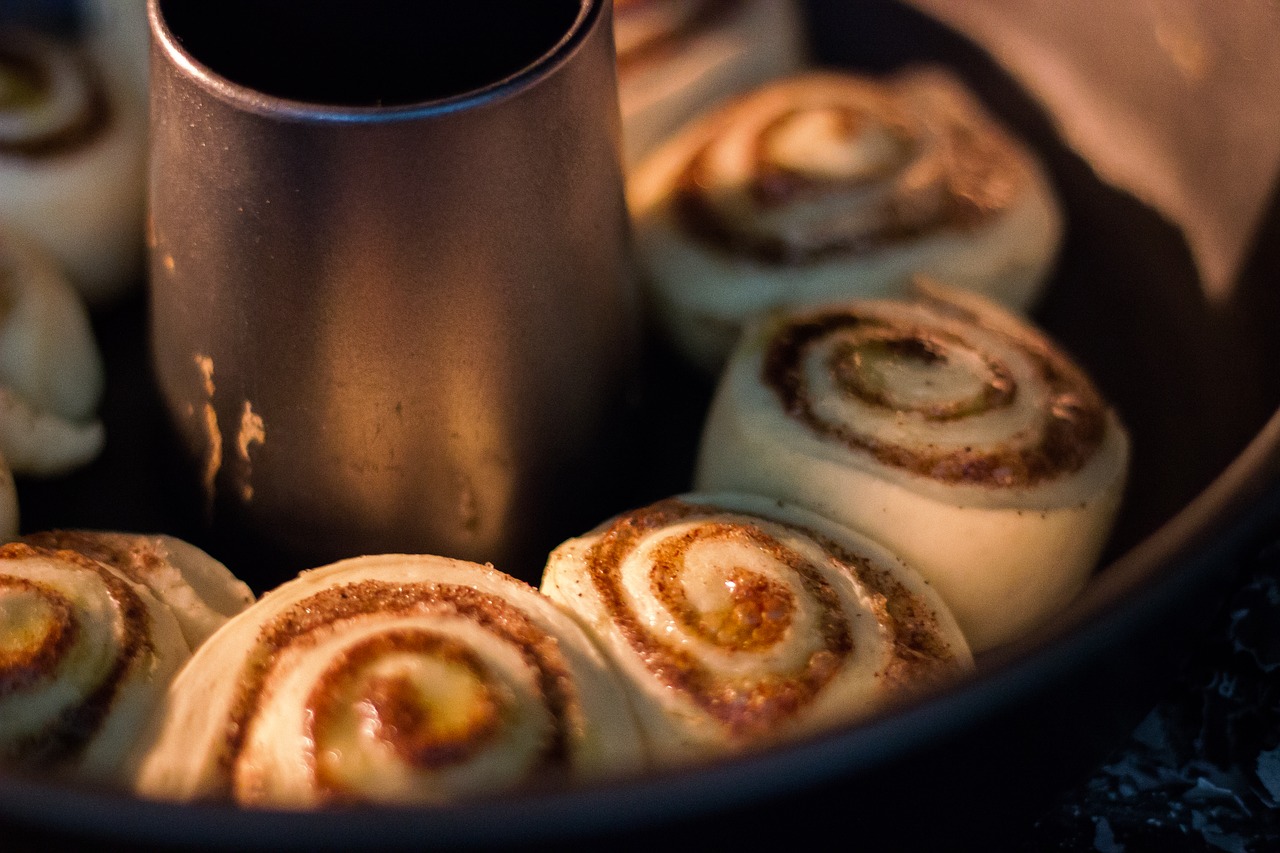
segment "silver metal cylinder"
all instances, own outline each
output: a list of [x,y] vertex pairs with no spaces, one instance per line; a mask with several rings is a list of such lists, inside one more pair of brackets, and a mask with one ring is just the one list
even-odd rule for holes
[[366,3],[151,0],[152,74],[149,247],[153,357],[163,397],[207,491],[214,517],[309,561],[385,551],[433,552],[535,572],[547,548],[601,511],[589,506],[638,349],[636,307],[627,269],[627,229],[619,157],[619,125],[609,0],[486,0],[472,4]]

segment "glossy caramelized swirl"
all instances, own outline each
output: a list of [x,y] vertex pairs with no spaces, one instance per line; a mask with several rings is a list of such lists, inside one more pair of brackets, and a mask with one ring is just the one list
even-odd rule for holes
[[1115,415],[1080,368],[1042,334],[978,296],[924,284],[924,297],[917,302],[861,301],[814,308],[758,323],[729,362],[705,427],[696,480],[701,489],[747,489],[796,502],[874,536],[920,569],[952,607],[976,650],[1013,637],[1062,605],[1083,584],[1116,512],[1127,469],[1129,442]]
[[945,608],[913,572],[873,543],[808,513],[760,498],[723,494],[670,499],[618,517],[584,537],[565,543],[550,556],[543,582],[544,593],[580,615],[596,631],[630,679],[651,744],[664,762],[682,762],[704,755],[739,750],[864,716],[911,690],[964,669],[970,661],[968,648]]
[[100,783],[127,785],[138,764],[149,717],[173,673],[190,653],[171,614],[152,596],[102,564],[78,554],[11,543],[0,548],[0,753],[6,766],[58,773]]
[[634,722],[604,661],[574,622],[527,586],[488,567],[431,557],[389,556],[357,558],[310,572],[271,592],[204,645],[171,691],[162,738],[149,760],[141,790],[159,798],[228,797],[244,805],[302,807],[345,802],[438,803],[541,783],[620,772],[633,766],[641,754]]
[[[733,327],[755,311],[841,296],[886,294],[901,290],[915,272],[933,274],[995,296],[1018,308],[1033,301],[1060,237],[1060,219],[1046,182],[1030,156],[993,122],[956,80],[939,70],[914,70],[893,78],[875,79],[840,73],[808,73],[762,87],[703,120],[637,170],[631,189],[641,248],[661,306]],[[714,348],[721,358],[732,341],[728,331]]]

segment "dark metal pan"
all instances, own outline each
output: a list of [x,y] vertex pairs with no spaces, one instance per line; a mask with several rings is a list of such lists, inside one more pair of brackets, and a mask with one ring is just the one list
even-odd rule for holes
[[[0,820],[20,838],[93,840],[98,844],[236,849],[338,849],[679,845],[761,846],[770,841],[805,844],[832,837],[875,849],[982,847],[995,850],[1015,841],[1054,794],[1078,779],[1123,738],[1166,686],[1234,578],[1241,554],[1280,529],[1280,310],[1280,202],[1273,203],[1238,285],[1224,305],[1205,301],[1190,253],[1178,231],[1150,209],[1098,181],[1087,165],[1059,141],[1046,117],[984,54],[943,28],[890,2],[845,3],[831,0],[808,7],[818,55],[828,64],[881,69],[920,59],[939,59],[958,69],[990,106],[1043,156],[1068,210],[1067,244],[1038,320],[1087,367],[1131,427],[1135,452],[1130,492],[1103,564],[1083,596],[1042,630],[982,661],[975,677],[891,714],[749,757],[607,785],[532,793],[439,809],[358,809],[296,814],[160,804],[0,773]],[[262,590],[279,572],[230,551],[201,527],[199,504],[181,470],[147,371],[145,303],[140,296],[95,316],[111,376],[105,416],[112,438],[100,462],[62,481],[21,483],[25,528],[81,526],[166,530],[206,545]],[[709,389],[656,349],[650,355],[650,415],[640,436],[667,460],[598,516],[687,488],[687,470]]]

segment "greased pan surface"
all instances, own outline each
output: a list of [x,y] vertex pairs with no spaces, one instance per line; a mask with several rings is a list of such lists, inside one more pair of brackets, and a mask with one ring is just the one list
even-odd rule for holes
[[[1020,644],[981,661],[975,678],[897,713],[751,757],[607,786],[531,794],[437,810],[362,809],[309,815],[159,804],[0,774],[0,820],[34,840],[56,835],[127,845],[173,845],[236,849],[432,848],[713,842],[721,848],[787,838],[811,844],[829,830],[884,849],[1015,840],[1050,796],[1087,770],[1135,724],[1167,681],[1232,578],[1236,556],[1280,520],[1280,421],[1268,422],[1280,401],[1280,295],[1273,286],[1280,272],[1280,212],[1274,206],[1241,282],[1228,305],[1209,305],[1203,298],[1190,256],[1177,231],[1146,208],[1104,185],[1055,138],[1048,120],[980,52],[935,25],[886,1],[852,4],[823,0],[808,7],[819,58],[831,64],[880,69],[921,58],[939,58],[961,71],[991,107],[1043,156],[1068,210],[1067,246],[1037,319],[1082,362],[1120,411],[1134,436],[1134,464],[1129,495],[1100,572],[1082,598],[1057,620]],[[298,569],[208,532],[148,377],[145,300],[139,297],[95,316],[111,379],[104,414],[110,435],[106,455],[92,467],[61,481],[21,484],[25,529],[80,526],[169,531],[208,546],[261,592]],[[646,401],[625,464],[630,477],[601,515],[684,489],[708,389],[655,347],[650,353]]]

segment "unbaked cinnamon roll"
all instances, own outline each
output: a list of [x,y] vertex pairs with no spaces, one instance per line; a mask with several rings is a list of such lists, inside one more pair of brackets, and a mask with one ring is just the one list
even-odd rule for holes
[[943,71],[916,69],[885,80],[834,72],[812,72],[765,86],[695,123],[650,157],[631,175],[628,192],[636,226],[637,243],[657,319],[678,347],[709,370],[718,369],[746,319],[764,310],[840,298],[900,294],[915,274],[927,274],[984,293],[1020,310],[1035,301],[1057,251],[1062,229],[1060,212],[1046,177],[1029,153],[1003,131],[959,82]]
[[233,616],[247,608],[254,600],[253,591],[223,564],[198,547],[172,536],[84,530],[54,530],[35,533],[23,538],[28,544],[48,549],[74,551],[105,564],[134,583],[144,586],[172,611],[189,646],[194,650]]
[[103,447],[104,433],[96,414],[103,393],[104,368],[84,304],[48,252],[36,242],[0,228],[0,451],[17,474],[52,475],[64,473],[93,459]]
[[0,30],[0,219],[49,247],[85,298],[96,301],[115,296],[137,280],[141,271],[146,129],[144,106],[136,97],[121,97],[83,50],[48,36],[17,30]]
[[111,786],[130,787],[145,748],[148,722],[175,671],[188,659],[190,651],[171,612],[148,591],[101,563],[76,553],[12,543],[0,547],[0,762],[8,769],[18,768]]
[[1070,600],[1084,585],[1105,542],[1121,500],[1128,468],[1129,442],[1125,428],[1083,371],[1045,335],[981,296],[922,283],[919,301],[868,300],[834,304],[763,319],[748,330],[723,374],[704,428],[695,481],[699,489],[742,489],[795,502],[873,536],[918,569],[951,607],[975,652],[1019,636]]
[[873,541],[801,509],[755,495],[687,494],[620,515],[582,537],[566,541],[549,556],[542,584],[543,593],[577,614],[597,634],[628,680],[657,761],[674,764],[745,750],[864,717],[931,684],[966,671],[972,660],[966,642],[941,600],[914,571]]
[[803,29],[796,0],[618,0],[613,8],[625,156],[632,164],[694,117],[730,97],[799,69],[805,60]]
[[619,773],[636,767],[643,754],[634,719],[613,673],[579,626],[532,588],[489,567],[439,557],[390,555],[356,558],[311,571],[270,592],[208,640],[173,684],[158,744],[146,763],[140,790],[159,799],[229,798],[243,805],[300,808],[356,802],[439,803],[526,787]]

